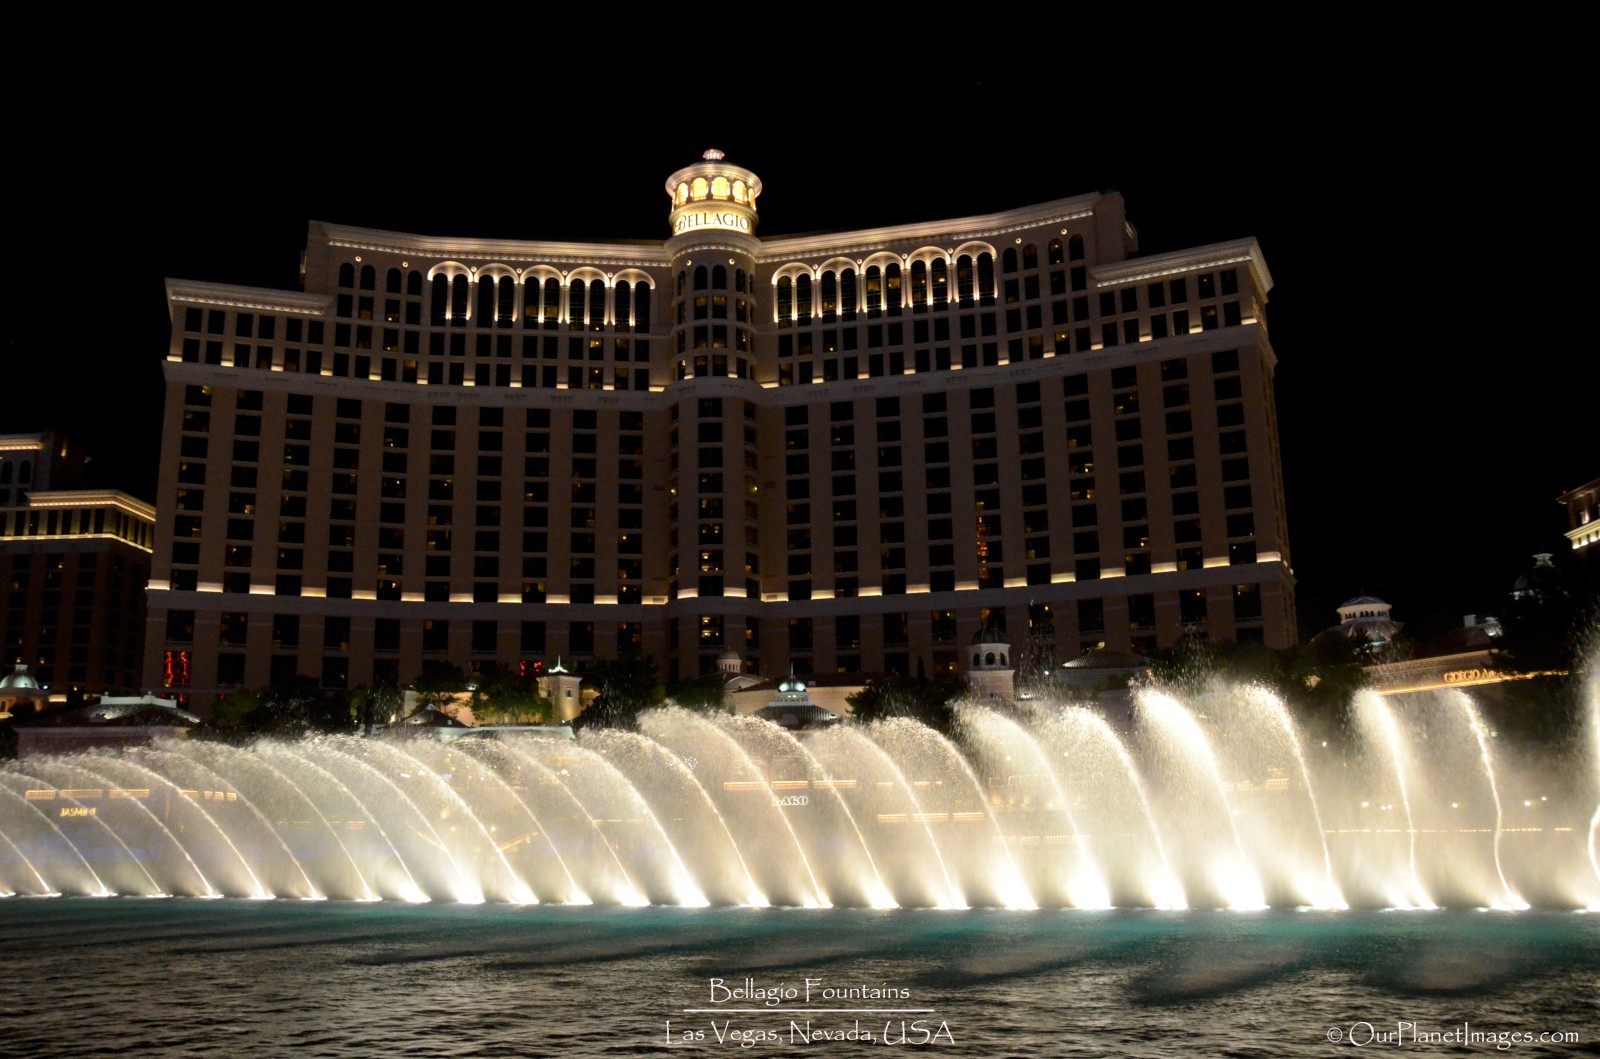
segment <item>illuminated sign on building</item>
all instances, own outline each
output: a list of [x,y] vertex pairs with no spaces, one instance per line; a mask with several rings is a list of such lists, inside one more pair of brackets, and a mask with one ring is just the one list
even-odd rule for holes
[[712,228],[749,232],[752,226],[751,218],[741,213],[731,210],[695,210],[681,213],[674,223],[674,234],[678,235],[695,229]]
[[176,685],[188,685],[190,681],[190,653],[186,650],[168,650],[164,653],[163,676],[164,686],[169,687]]

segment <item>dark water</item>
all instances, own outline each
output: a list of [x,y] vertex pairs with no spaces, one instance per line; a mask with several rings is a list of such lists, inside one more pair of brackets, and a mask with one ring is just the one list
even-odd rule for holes
[[[14,899],[0,901],[0,1055],[624,1056],[665,1054],[669,1019],[675,1046],[699,1055],[867,1055],[926,1048],[963,1056],[1291,1056],[1365,1053],[1563,1055],[1600,1053],[1600,914],[1524,912],[1332,913],[701,910],[162,900]],[[749,977],[758,990],[802,990],[778,1009],[712,992],[712,979],[742,989]],[[1510,1034],[1578,1033],[1577,1044],[1511,1040]],[[827,1040],[819,1032],[858,1029],[873,1036],[871,1043]],[[917,1010],[826,1014],[824,1008]],[[835,992],[880,989],[888,999]]]

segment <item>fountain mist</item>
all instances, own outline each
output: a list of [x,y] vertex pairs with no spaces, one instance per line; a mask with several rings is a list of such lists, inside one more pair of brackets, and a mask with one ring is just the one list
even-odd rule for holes
[[0,766],[0,895],[165,895],[623,904],[971,907],[1373,907],[1600,908],[1600,694],[1591,683],[1575,777],[1518,762],[1464,695],[1356,699],[1348,747],[1310,746],[1283,703],[1262,689],[1216,688],[1188,702],[1161,691],[1141,692],[1131,731],[1119,731],[1091,709],[1033,701],[1025,710],[965,704],[952,739],[904,719],[794,734],[749,718],[713,717],[674,708],[644,714],[639,732],[585,731],[579,740],[475,734],[454,742],[339,736],[236,748],[180,739],[142,750],[33,758]]

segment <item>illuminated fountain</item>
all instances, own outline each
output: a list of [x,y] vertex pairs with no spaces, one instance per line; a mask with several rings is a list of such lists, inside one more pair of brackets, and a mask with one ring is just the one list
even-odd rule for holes
[[592,730],[570,739],[466,737],[451,743],[340,736],[239,748],[197,741],[29,760],[0,767],[0,895],[114,895],[691,906],[1102,908],[1600,907],[1600,690],[1590,685],[1588,724],[1569,766],[1518,761],[1459,691],[1395,700],[1364,692],[1353,706],[1348,750],[1308,741],[1282,702],[1261,688],[1216,688],[1183,702],[1168,691],[1142,691],[1126,733],[1087,707],[1030,701],[1020,707],[962,706],[953,739],[904,719],[795,734],[758,720],[667,709],[644,714],[638,733]]

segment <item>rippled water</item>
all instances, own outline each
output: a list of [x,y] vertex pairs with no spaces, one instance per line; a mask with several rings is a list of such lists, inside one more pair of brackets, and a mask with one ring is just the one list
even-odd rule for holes
[[[1469,1050],[1526,1055],[1600,1054],[1600,916],[1580,913],[1413,912],[1395,913],[1080,911],[1053,912],[535,907],[168,899],[12,899],[0,901],[0,1055],[61,1055],[436,1055],[595,1056],[664,1054],[670,1021],[675,1046],[700,1054],[793,1055],[879,1054],[884,1029],[957,1055],[1022,1056],[1319,1055],[1367,1051],[1459,1053],[1460,1044],[1417,1042],[1421,1034],[1579,1032],[1579,1043],[1475,1042]],[[825,1041],[817,1031],[858,1027],[876,1038],[872,1043]],[[764,1004],[773,989],[802,989],[812,979],[812,1000]],[[837,999],[821,991],[866,988],[887,991],[894,999]],[[744,988],[747,977],[762,994],[753,1000],[727,999],[711,987]],[[823,1013],[824,1008],[920,1009],[914,1012]],[[742,1048],[732,1037],[773,1035]]]

